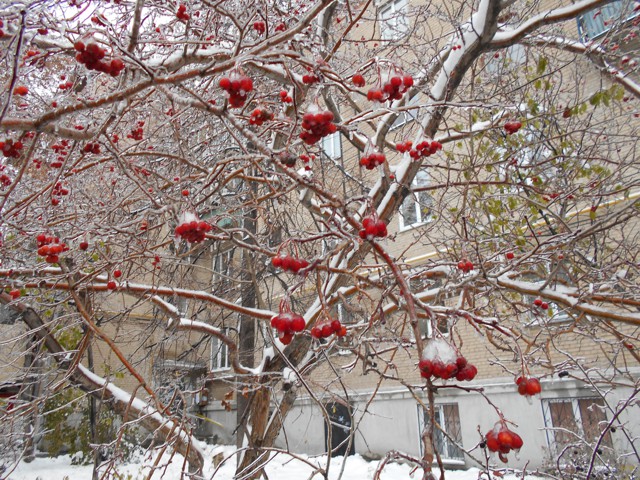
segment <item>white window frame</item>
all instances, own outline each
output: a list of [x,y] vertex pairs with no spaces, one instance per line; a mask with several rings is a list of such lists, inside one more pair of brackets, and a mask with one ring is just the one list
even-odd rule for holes
[[[453,442],[446,436],[442,432],[442,451],[439,452],[442,459],[449,465],[464,465],[464,449]],[[444,403],[435,405],[435,417],[437,422],[442,430],[447,433],[447,427],[444,410],[443,406],[456,406],[458,414],[458,422],[461,426],[460,411],[458,403]],[[421,405],[417,404],[418,424],[418,439],[420,447],[420,454],[423,455],[423,445],[421,435],[425,427],[425,417],[427,414]],[[457,449],[461,454],[461,456],[451,456]],[[462,444],[461,431],[460,436],[459,444]],[[433,428],[437,430],[437,426]]]
[[405,36],[409,29],[407,17],[409,0],[392,0],[381,5],[379,11],[379,19],[381,39],[390,41],[397,40]]
[[[231,366],[230,359],[229,348],[227,344],[217,337],[213,336],[211,338],[210,368],[212,372],[229,370]],[[230,329],[224,327],[223,332],[225,335],[229,335]]]
[[212,257],[212,282],[215,284],[223,283],[229,281],[229,271],[232,263],[233,249],[228,250],[215,253]]
[[[433,203],[432,198],[424,192],[411,192],[405,199],[399,209],[399,231],[405,231],[418,226],[428,223],[432,218],[431,207],[423,204],[428,198],[430,204]],[[427,172],[423,170],[419,170],[412,183],[412,187],[424,187],[429,185],[429,177]],[[405,224],[405,217],[404,213],[406,208],[413,208],[416,217],[416,221],[409,224]],[[429,208],[428,213],[423,213],[423,208]],[[422,201],[418,200],[422,197]]]
[[324,137],[321,140],[321,148],[323,153],[329,158],[334,160],[339,159],[342,155],[342,149],[341,134],[337,132]]

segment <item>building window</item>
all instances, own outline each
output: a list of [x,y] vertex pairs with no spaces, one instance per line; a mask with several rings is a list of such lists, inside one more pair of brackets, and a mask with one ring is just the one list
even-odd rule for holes
[[[435,406],[435,418],[436,424],[434,428],[434,447],[439,453],[443,460],[447,460],[455,462],[464,462],[464,452],[460,446],[462,442],[460,418],[458,404],[441,404]],[[430,418],[428,412],[420,405],[418,405],[418,410],[420,430],[420,437],[421,453],[423,448],[421,439],[422,429],[429,424]]]
[[526,61],[526,49],[521,44],[514,44],[498,52],[498,57],[496,58],[495,54],[488,54],[489,56],[485,64],[485,69],[488,74],[499,74],[506,70],[502,69],[510,69],[514,71],[516,67],[523,65]]
[[[406,229],[426,223],[430,219],[433,202],[432,197],[425,192],[415,192],[406,197],[400,209],[399,224],[401,230]],[[413,182],[413,187],[424,187],[428,185],[428,174],[421,170],[417,174]]]
[[[571,399],[551,399],[543,401],[543,408],[545,424],[547,428],[547,440],[550,447],[560,450],[569,445],[579,445],[585,442],[591,443],[598,439],[608,424],[603,400],[599,398],[573,398]],[[602,440],[601,445],[612,448],[611,434],[607,431]]]
[[212,266],[213,272],[213,279],[214,288],[228,284],[230,277],[230,271],[233,254],[233,250],[226,250],[228,251],[216,253],[213,257],[213,262]]
[[380,9],[379,14],[381,37],[384,40],[396,40],[403,37],[408,31],[409,26],[407,18],[408,0],[393,0],[384,4]]
[[592,40],[608,31],[615,23],[621,19],[627,19],[631,17],[633,13],[634,2],[629,0],[618,0],[590,11],[578,17],[578,30],[581,39],[585,41]]
[[321,148],[323,153],[328,157],[332,159],[338,159],[342,156],[341,141],[341,137],[340,133],[334,133],[330,135],[322,138],[321,143]]
[[[213,336],[211,339],[211,370],[213,371],[226,370],[230,368],[230,358],[228,345],[218,338]],[[229,335],[229,329],[224,328],[223,331],[224,335]]]

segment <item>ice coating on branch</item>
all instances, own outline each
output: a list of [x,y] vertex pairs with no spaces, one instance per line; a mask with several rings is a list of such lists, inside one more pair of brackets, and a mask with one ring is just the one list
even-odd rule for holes
[[439,360],[444,363],[455,363],[457,358],[457,354],[454,348],[444,340],[440,338],[432,338],[427,343],[423,350],[421,358],[423,360],[427,360],[432,361]]

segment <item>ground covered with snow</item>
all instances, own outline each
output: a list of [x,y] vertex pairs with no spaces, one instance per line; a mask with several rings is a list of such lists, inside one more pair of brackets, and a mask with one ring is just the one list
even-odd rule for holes
[[[0,477],[15,480],[80,480],[92,478],[92,466],[80,466],[72,465],[71,457],[67,455],[54,458],[38,458],[30,463],[21,462],[6,478],[7,471]],[[274,452],[266,470],[270,479],[279,480],[320,480],[324,476],[314,470],[327,468],[327,456],[288,455]],[[234,476],[236,459],[233,446],[205,446],[205,479],[232,480]],[[344,457],[335,457],[330,460],[328,479],[360,480],[372,479],[379,465],[378,461],[369,462],[358,455],[348,457],[343,469]],[[132,461],[120,464],[109,464],[111,468],[107,473],[105,464],[101,470],[101,478],[115,478],[125,480],[135,480],[148,478],[150,467],[156,460],[149,455],[138,454]],[[390,462],[385,465],[380,480],[394,480],[421,479],[422,472],[405,463]],[[152,478],[176,480],[182,478],[182,457],[176,455],[172,457],[165,455],[158,464]],[[486,473],[474,468],[463,471],[446,471],[446,480],[488,480]],[[514,480],[523,478],[521,474],[491,475],[491,479]],[[526,474],[526,479],[535,480],[540,478]]]

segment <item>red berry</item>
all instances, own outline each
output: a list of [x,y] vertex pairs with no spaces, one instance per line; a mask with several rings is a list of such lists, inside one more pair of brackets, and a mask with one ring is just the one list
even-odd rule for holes
[[114,281],[108,281],[107,284],[107,288],[110,290],[115,290],[116,288],[116,282]]
[[10,291],[9,294],[13,300],[14,300],[20,297],[21,295],[21,294],[20,290],[16,289],[14,289]]
[[122,274],[121,270],[117,269],[119,270],[115,270],[113,273],[114,278],[119,278],[123,275]]
[[300,332],[304,330],[306,323],[303,317],[299,315],[295,315],[291,323],[291,329],[295,332]]
[[28,87],[22,85],[14,88],[13,94],[16,95],[24,96],[29,92]]
[[82,241],[79,245],[80,250],[87,250],[89,246],[88,242],[84,241]]
[[365,86],[366,83],[364,78],[363,75],[359,74],[355,74],[352,78],[352,81],[354,85],[358,87],[362,87]]
[[496,435],[492,429],[491,431],[487,433],[486,438],[486,444],[488,449],[493,452],[497,452],[499,450],[500,446],[498,439]]
[[514,254],[513,252],[510,252],[506,253],[506,257],[509,261],[510,260],[514,259]]
[[[507,431],[502,431],[498,433],[498,441],[502,450],[503,446],[504,447],[512,448],[512,444],[513,438],[510,432],[511,431],[505,430]],[[507,453],[509,452],[504,452]]]
[[526,394],[530,396],[531,396],[535,395],[541,392],[541,386],[539,380],[535,378],[531,378],[527,381],[526,386]]

